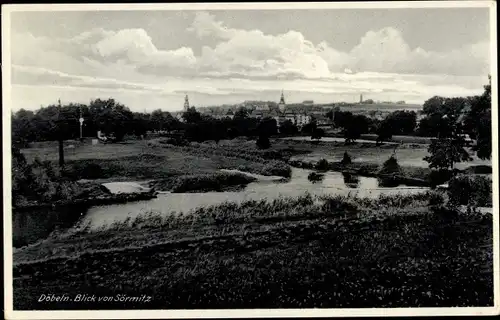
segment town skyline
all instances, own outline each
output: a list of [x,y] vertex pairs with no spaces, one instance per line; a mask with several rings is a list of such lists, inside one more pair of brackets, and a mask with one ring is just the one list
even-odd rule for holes
[[[279,93],[284,90],[291,104],[313,99],[317,103],[356,102],[361,94],[370,99],[384,101],[402,101],[418,105],[436,94],[448,96],[466,96],[480,93],[486,83],[490,67],[489,17],[487,8],[380,9],[367,11],[362,9],[331,10],[173,11],[139,11],[117,12],[112,11],[56,12],[13,12],[12,17],[11,42],[12,108],[33,110],[59,100],[87,104],[91,99],[112,97],[136,111],[162,109],[168,111],[181,111],[186,93],[195,107],[242,103],[246,100],[279,101]],[[41,53],[34,58],[33,51]],[[316,28],[319,23],[325,28]]]

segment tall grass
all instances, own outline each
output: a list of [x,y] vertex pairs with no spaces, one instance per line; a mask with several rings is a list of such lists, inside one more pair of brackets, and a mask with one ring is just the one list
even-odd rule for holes
[[460,175],[453,178],[449,181],[448,195],[452,204],[472,206],[492,206],[492,180],[482,176],[464,175]]
[[307,193],[298,197],[283,197],[272,200],[250,200],[240,203],[228,202],[192,210],[186,213],[172,212],[168,214],[156,212],[149,212],[139,215],[135,219],[117,222],[103,227],[99,231],[158,228],[169,229],[211,225],[222,227],[237,223],[258,223],[276,221],[284,222],[299,219],[306,219],[327,218],[342,219],[346,217],[361,217],[403,215],[418,209],[423,213],[430,213],[428,206],[429,194],[382,196],[378,199],[364,198],[337,195],[333,196],[313,196]]
[[190,175],[185,175],[173,177],[171,179],[154,181],[151,186],[158,190],[176,192],[207,191],[220,191],[224,190],[228,187],[243,186],[256,180],[256,178],[246,175],[238,173],[216,172],[217,173]]

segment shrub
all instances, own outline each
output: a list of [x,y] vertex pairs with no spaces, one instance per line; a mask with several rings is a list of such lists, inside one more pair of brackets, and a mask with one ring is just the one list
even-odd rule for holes
[[383,177],[377,177],[378,186],[381,187],[389,188],[393,188],[398,186],[401,184],[401,180],[399,177],[393,176],[385,176]]
[[268,163],[263,167],[261,174],[270,176],[271,175],[286,177],[287,178],[291,177],[291,168],[287,163],[280,161],[272,161]]
[[259,136],[257,140],[256,139],[256,144],[259,149],[268,149],[270,146],[270,142],[268,137],[266,136],[261,136],[263,135]]
[[359,182],[359,177],[350,173],[344,172],[342,172],[343,177],[345,185],[356,187]]
[[325,159],[321,159],[316,163],[315,168],[318,170],[325,171],[329,169],[329,164],[327,160]]
[[308,180],[312,182],[314,182],[321,181],[324,177],[324,175],[316,172],[311,172],[308,176]]
[[399,165],[396,158],[392,155],[389,159],[384,162],[379,174],[386,175],[401,175],[402,173],[401,167]]
[[441,193],[437,192],[433,191],[435,192],[429,192],[428,195],[428,202],[429,206],[435,207],[439,207],[443,205],[445,200],[444,197],[445,196]]
[[12,163],[13,174],[12,179],[12,201],[14,206],[22,206],[34,201],[41,203],[45,203],[60,200],[68,200],[76,196],[80,188],[77,184],[64,178],[60,168],[48,161],[41,161],[37,158],[32,164],[28,164],[22,154],[17,150],[13,150]]
[[232,186],[245,185],[257,179],[243,174],[233,173],[216,173],[214,174],[195,175],[178,177],[174,182],[171,190],[174,192],[205,191],[222,191],[226,187]]
[[464,172],[474,174],[491,174],[492,172],[492,167],[489,165],[477,165],[475,166],[471,166],[464,170]]
[[431,170],[427,178],[430,185],[433,188],[444,183],[448,181],[452,178],[453,174],[453,172],[447,169],[441,169],[439,170]]
[[159,142],[162,144],[168,144],[176,146],[185,146],[189,145],[189,141],[185,139],[179,137],[173,138],[172,137],[165,139],[161,139]]
[[448,195],[450,200],[450,203],[456,205],[479,206],[491,206],[492,200],[492,181],[484,176],[458,175],[449,181]]
[[352,163],[352,160],[350,155],[346,152],[344,152],[343,159],[341,160],[341,164],[344,165],[348,165]]

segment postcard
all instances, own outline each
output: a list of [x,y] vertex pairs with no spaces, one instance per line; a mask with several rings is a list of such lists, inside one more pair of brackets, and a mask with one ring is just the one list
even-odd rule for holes
[[3,153],[5,299],[6,319],[327,317],[418,315],[499,315],[498,95],[496,13],[495,1],[395,2],[100,4],[2,5]]

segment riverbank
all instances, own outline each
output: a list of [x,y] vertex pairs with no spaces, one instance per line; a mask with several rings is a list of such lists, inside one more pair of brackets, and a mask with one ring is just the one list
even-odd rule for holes
[[[272,201],[251,201],[240,204],[229,203],[196,210],[189,215],[158,216],[153,213],[98,231],[83,231],[48,239],[38,244],[17,250],[14,254],[14,305],[16,309],[80,309],[85,308],[126,309],[241,308],[381,307],[486,306],[492,304],[492,215],[470,215],[444,210],[429,204],[430,195],[424,195],[382,197],[376,200],[341,197],[311,197],[285,198]],[[149,303],[124,303],[38,302],[38,297],[55,286],[61,295],[75,292],[100,295],[125,294],[131,296],[147,295],[153,297]]]
[[64,207],[83,207],[87,208],[93,206],[115,204],[124,203],[132,201],[150,200],[156,197],[155,191],[136,193],[113,194],[103,186],[94,182],[87,182],[83,183],[77,183],[75,188],[79,191],[71,198],[52,201],[48,202],[32,201],[28,201],[22,204],[13,206],[13,212],[19,212],[34,211],[40,209],[51,209],[58,210]]
[[237,190],[243,188],[249,183],[258,180],[255,178],[241,173],[233,172],[215,172],[215,173],[199,175],[186,175],[175,177],[168,179],[154,180],[148,183],[148,186],[156,190],[163,191],[167,191],[175,193],[193,192],[224,191]]

